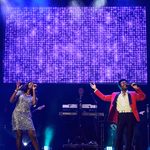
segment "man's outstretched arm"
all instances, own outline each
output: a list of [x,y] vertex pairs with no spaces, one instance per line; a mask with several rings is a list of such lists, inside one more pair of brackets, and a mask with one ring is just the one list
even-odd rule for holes
[[95,91],[94,92],[101,100],[110,102],[112,97],[112,95],[105,95],[98,90],[95,83],[90,83],[91,88]]

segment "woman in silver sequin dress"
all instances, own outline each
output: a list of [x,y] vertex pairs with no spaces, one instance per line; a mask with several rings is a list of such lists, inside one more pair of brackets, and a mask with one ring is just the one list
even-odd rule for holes
[[[21,88],[20,82],[19,81],[16,85],[16,89],[13,93],[10,99],[11,104],[12,103],[16,101],[17,101],[16,106],[13,112],[12,117],[12,126],[14,131],[16,131],[16,140],[17,150],[21,150],[22,142],[22,137],[23,131],[27,131],[30,138],[35,149],[35,150],[39,150],[38,141],[37,141],[35,129],[33,124],[32,117],[30,109],[32,105],[35,105],[37,101],[35,92],[36,86],[36,85],[32,83],[34,82],[30,82],[23,87],[25,88]],[[21,89],[23,90],[20,90]]]

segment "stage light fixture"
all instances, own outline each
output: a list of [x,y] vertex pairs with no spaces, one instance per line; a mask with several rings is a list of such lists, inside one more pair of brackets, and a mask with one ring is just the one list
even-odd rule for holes
[[53,150],[48,146],[44,146],[44,150]]
[[23,144],[25,147],[29,144],[27,142],[23,142]]
[[94,1],[93,2],[93,7],[102,7],[106,5],[107,1],[105,0],[96,0]]
[[22,143],[24,147],[27,147],[28,145],[31,141],[28,135],[27,134],[23,135],[22,142]]
[[80,6],[79,5],[76,0],[72,0],[72,2],[71,0],[69,6],[74,7]]
[[109,146],[108,147],[107,146],[105,150],[114,150],[113,147]]
[[3,15],[5,16],[6,12],[9,12],[9,9],[10,5],[8,1],[6,0],[1,0],[1,10]]

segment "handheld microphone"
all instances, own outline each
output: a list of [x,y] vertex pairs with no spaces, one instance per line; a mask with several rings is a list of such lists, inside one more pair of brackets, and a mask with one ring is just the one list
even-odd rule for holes
[[34,84],[34,87],[37,87],[37,84]]
[[90,84],[94,85],[94,82],[90,82]]
[[147,104],[146,107],[147,119],[149,119],[149,104]]
[[138,85],[135,83],[131,83],[132,86]]
[[127,86],[135,86],[136,85],[137,87],[137,84],[133,82],[134,83],[128,83]]
[[24,86],[22,85],[20,85],[18,89],[19,90]]

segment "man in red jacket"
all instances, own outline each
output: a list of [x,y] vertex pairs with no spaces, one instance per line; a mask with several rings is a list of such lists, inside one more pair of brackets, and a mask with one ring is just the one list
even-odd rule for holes
[[110,106],[109,111],[108,120],[112,122],[117,124],[117,130],[116,149],[114,150],[123,150],[122,145],[123,137],[123,133],[125,128],[127,129],[126,140],[126,150],[131,150],[132,148],[132,144],[134,129],[136,122],[139,122],[140,120],[137,108],[136,102],[141,100],[141,101],[145,99],[145,95],[143,91],[134,83],[131,84],[131,87],[136,91],[128,91],[128,83],[126,79],[121,79],[118,83],[119,89],[120,87],[121,92],[113,92],[113,93],[109,95],[105,95],[99,91],[94,83],[90,83],[91,88],[93,89],[95,94],[102,100],[105,101],[110,102]]

